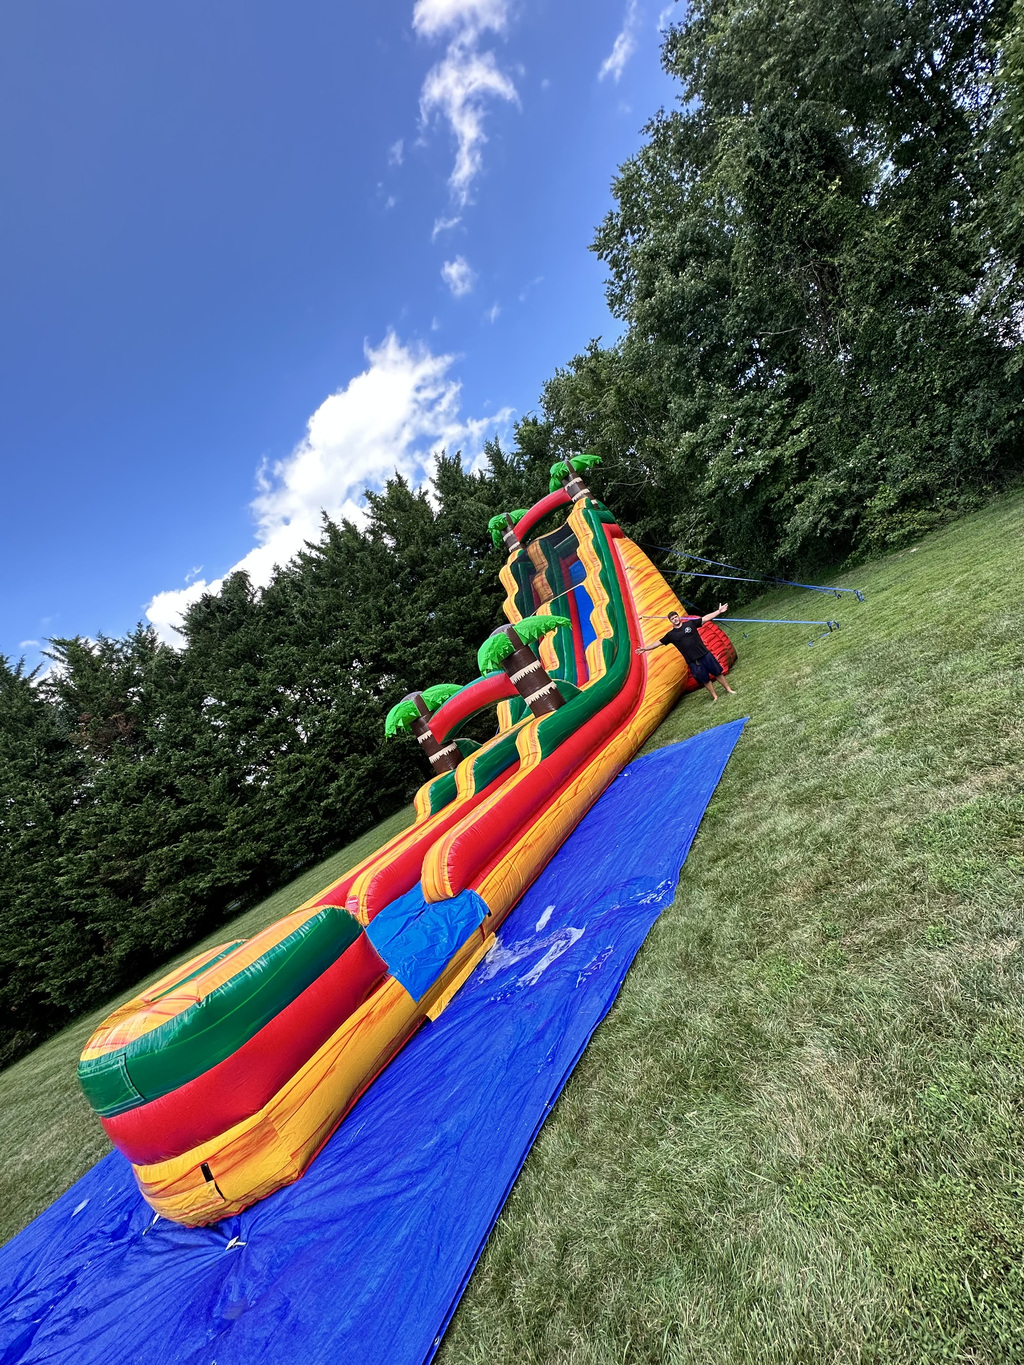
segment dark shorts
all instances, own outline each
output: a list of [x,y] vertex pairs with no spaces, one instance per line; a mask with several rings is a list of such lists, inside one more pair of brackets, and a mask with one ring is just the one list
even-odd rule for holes
[[701,660],[687,663],[692,676],[699,685],[706,685],[712,678],[723,674],[723,668],[712,652],[708,651]]

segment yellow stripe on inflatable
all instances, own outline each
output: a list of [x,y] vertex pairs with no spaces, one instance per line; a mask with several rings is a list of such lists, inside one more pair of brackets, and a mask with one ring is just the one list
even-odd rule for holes
[[418,1003],[390,976],[259,1112],[214,1138],[169,1161],[133,1168],[142,1195],[158,1214],[188,1225],[205,1224],[238,1212],[279,1187],[297,1179],[340,1122],[348,1108],[441,999],[469,975],[465,964],[480,953],[484,934],[478,928],[454,956],[444,974]]
[[299,928],[320,910],[314,907],[294,911],[242,943],[208,970],[172,989],[161,991],[162,984],[188,975],[205,959],[210,960],[223,950],[222,944],[170,974],[109,1016],[93,1034],[82,1054],[82,1060],[89,1060],[124,1047],[196,1005],[225,983],[242,972],[275,945]]

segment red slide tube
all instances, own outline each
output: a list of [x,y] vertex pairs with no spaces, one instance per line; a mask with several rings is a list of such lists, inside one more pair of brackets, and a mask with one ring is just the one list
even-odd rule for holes
[[526,537],[533,528],[537,524],[548,514],[560,507],[571,502],[571,497],[563,487],[554,492],[550,493],[532,506],[514,527],[515,532],[521,541]]
[[430,727],[436,741],[443,745],[452,731],[468,717],[490,704],[518,696],[517,690],[503,670],[482,678],[464,688],[441,706],[430,718]]

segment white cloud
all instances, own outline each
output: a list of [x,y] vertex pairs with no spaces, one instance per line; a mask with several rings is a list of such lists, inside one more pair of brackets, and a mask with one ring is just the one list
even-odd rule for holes
[[600,81],[610,74],[617,83],[624,69],[637,47],[636,32],[639,17],[638,10],[638,0],[628,0],[623,26],[616,38],[611,52],[602,65],[598,74]]
[[460,224],[462,220],[460,215],[449,218],[439,218],[435,220],[430,240],[434,241],[441,232],[452,229]]
[[496,301],[489,310],[485,314],[486,319],[492,324],[495,323],[501,311],[500,306]]
[[24,648],[32,646],[39,647],[42,643],[36,639],[27,639],[19,642],[18,648]]
[[390,165],[402,166],[404,158],[404,139],[400,138],[389,147],[388,156],[388,161]]
[[159,638],[166,643],[181,645],[184,641],[176,629],[180,624],[184,611],[208,592],[218,592],[224,579],[216,579],[209,583],[200,579],[181,589],[167,590],[155,595],[145,607],[146,618],[155,629]]
[[528,282],[518,294],[518,298],[521,303],[525,301],[530,290],[536,286],[543,282],[544,276],[537,276]]
[[483,129],[486,100],[490,97],[518,103],[518,95],[512,82],[498,67],[493,52],[479,52],[458,41],[451,43],[444,59],[428,73],[421,94],[421,114],[426,123],[434,113],[440,113],[450,125],[456,139],[456,159],[449,181],[454,200],[461,207],[468,203],[472,183],[482,168],[482,148],[487,139]]
[[436,38],[453,29],[460,33],[479,33],[489,29],[500,32],[506,27],[508,14],[508,0],[417,0],[413,15],[413,28],[424,37]]
[[[512,410],[503,409],[490,418],[464,419],[459,414],[460,383],[449,375],[454,356],[433,354],[427,347],[406,346],[390,332],[378,348],[366,347],[367,368],[324,401],[309,420],[305,438],[289,456],[258,476],[258,494],[252,504],[256,522],[256,546],[228,571],[245,570],[257,587],[269,583],[276,565],[285,565],[306,542],[319,539],[322,510],[334,519],[361,520],[364,514],[359,502],[366,487],[380,487],[397,470],[417,486],[429,477],[440,448],[463,449],[472,460],[489,432],[508,423]],[[181,644],[181,636],[175,630],[184,609],[207,592],[218,592],[224,578],[199,579],[182,588],[157,593],[146,607],[146,615],[164,641]]]
[[454,260],[444,262],[441,271],[442,276],[454,296],[458,298],[464,296],[472,291],[477,278],[476,274],[463,256],[457,255]]
[[485,31],[502,32],[507,25],[508,0],[417,0],[413,17],[414,29],[427,39],[452,34],[445,57],[428,72],[421,91],[420,110],[424,125],[437,115],[448,122],[456,141],[456,157],[449,183],[454,201],[462,208],[469,202],[471,184],[482,168],[482,149],[487,140],[483,127],[488,101],[496,99],[518,104],[518,94],[510,77],[499,68],[493,51],[479,51],[478,42]]

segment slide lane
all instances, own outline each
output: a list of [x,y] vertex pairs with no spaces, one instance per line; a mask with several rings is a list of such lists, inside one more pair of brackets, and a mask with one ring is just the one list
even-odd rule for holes
[[[523,737],[554,717],[539,720],[529,715],[502,731],[461,763],[455,774],[455,795],[439,810],[430,812],[430,792],[447,779],[435,778],[419,791],[416,821],[309,903],[317,905],[344,905],[365,925],[393,900],[409,891],[422,878],[432,900],[455,892],[439,893],[426,867],[441,840],[453,829],[473,826],[477,812],[487,805],[500,804],[501,794],[522,769]],[[584,693],[604,676],[609,664],[609,643],[614,654],[614,630],[607,610],[608,594],[602,580],[611,566],[606,554],[596,552],[592,544],[595,534],[604,539],[602,519],[579,504],[572,509],[569,520],[579,542],[579,556],[587,572],[582,585],[593,603],[591,627],[595,652],[590,661],[590,681]],[[443,704],[432,718],[432,728],[439,743],[480,706],[505,700],[518,694],[503,673],[480,679]],[[507,567],[501,572],[508,594],[504,609],[511,622],[522,618],[515,600],[518,586]],[[543,500],[546,513],[570,502],[562,491]],[[592,709],[594,698],[582,703],[582,694],[568,705]],[[544,605],[537,614],[551,615],[551,606]],[[528,753],[535,747],[527,741],[525,746]]]
[[[653,676],[648,669],[648,656],[634,653],[643,638],[639,614],[680,609],[677,600],[645,555],[612,524],[595,528],[605,542],[602,561],[613,570],[617,591],[609,595],[608,618],[615,655],[600,683],[591,683],[574,705],[574,722],[585,697],[600,704],[601,694],[610,698],[562,740],[552,752],[544,753],[544,738],[568,713],[568,706],[519,736],[520,768],[513,779],[466,820],[453,827],[429,852],[423,864],[423,891],[430,901],[457,895],[468,886],[483,896],[495,917],[521,893],[627,759],[635,730],[628,724],[641,705],[652,676],[658,677],[659,703],[645,710],[646,736],[676,700],[690,674],[676,651],[665,651]],[[593,776],[576,783],[580,770],[594,768]],[[572,517],[585,517],[582,507]]]

